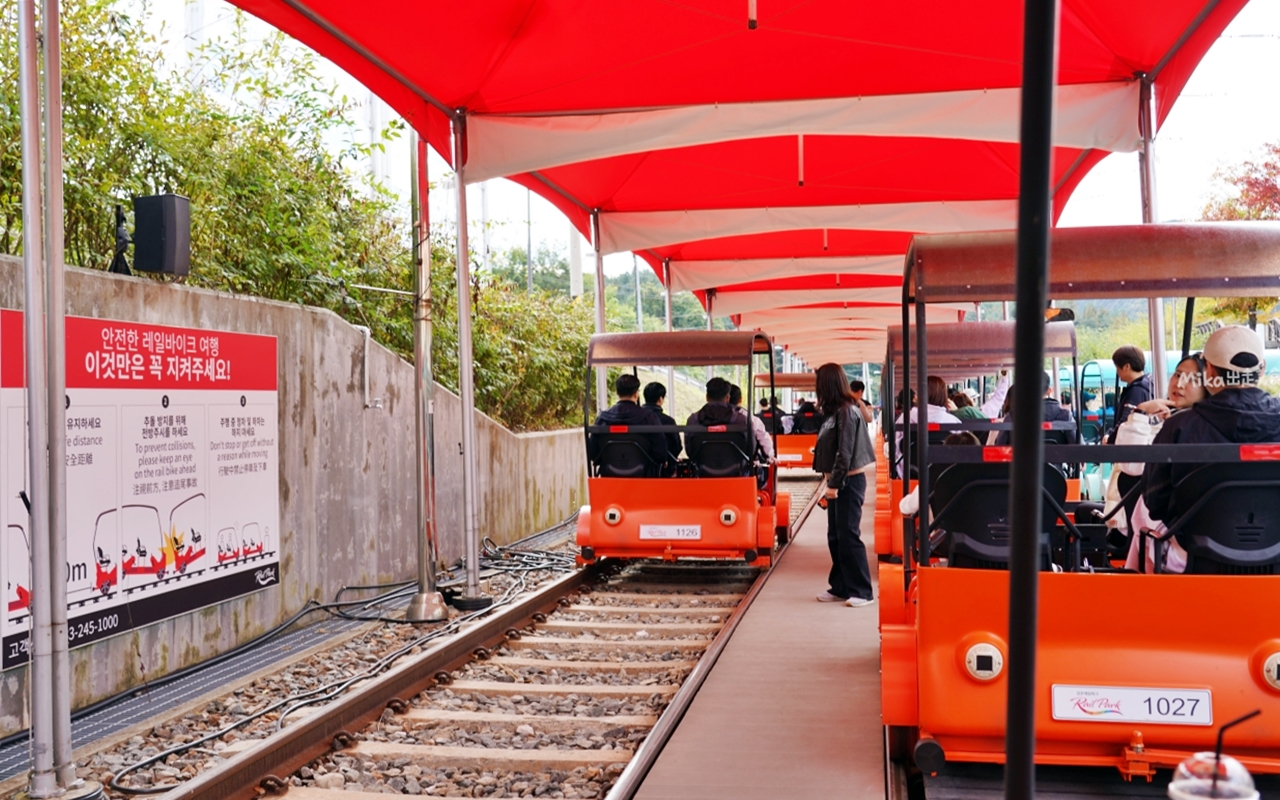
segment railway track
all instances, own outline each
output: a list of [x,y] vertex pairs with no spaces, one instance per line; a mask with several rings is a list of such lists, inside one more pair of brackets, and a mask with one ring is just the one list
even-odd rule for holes
[[[326,706],[294,712],[280,731],[267,738],[234,742],[218,754],[223,763],[171,788],[163,798],[246,798],[283,793],[296,800],[338,800],[334,792],[479,797],[632,797],[768,573],[722,562],[650,563],[576,571],[486,616],[455,635],[404,659],[383,675],[360,684]],[[793,493],[793,523],[800,523],[813,507],[815,480],[786,480]]]

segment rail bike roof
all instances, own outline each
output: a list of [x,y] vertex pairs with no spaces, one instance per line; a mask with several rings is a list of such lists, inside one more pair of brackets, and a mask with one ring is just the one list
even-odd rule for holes
[[765,334],[749,331],[676,331],[647,333],[611,333],[593,335],[588,345],[587,366],[712,366],[750,364],[753,355],[772,353],[772,345]]
[[[1058,229],[1051,234],[1048,296],[1055,299],[1148,297],[1153,296],[1261,296],[1280,294],[1280,222],[1239,222],[1144,225]],[[910,300],[948,303],[963,300],[1014,300],[1015,231],[997,232],[916,237],[908,254],[904,275]]]
[[[981,0],[977,4],[926,0],[872,4],[827,0],[761,0],[755,21],[741,0],[593,3],[582,0],[492,0],[470,3],[392,0],[371,6],[335,0],[234,0],[235,4],[305,42],[352,74],[393,107],[451,163],[450,123],[463,119],[465,164],[455,166],[466,183],[504,175],[544,196],[590,236],[592,213],[598,211],[600,248],[606,253],[634,251],[661,275],[667,262],[673,288],[695,291],[715,316],[730,316],[741,329],[763,328],[811,363],[878,359],[884,351],[885,322],[867,320],[860,338],[834,340],[826,331],[850,320],[848,303],[869,310],[897,305],[882,293],[899,285],[901,259],[913,235],[993,230],[1013,226],[1018,188],[1018,137],[1023,3],[1019,0]],[[1158,5],[1097,0],[1062,0],[1052,176],[1054,208],[1061,210],[1080,179],[1107,154],[1138,149],[1139,74],[1154,84],[1157,123],[1166,117],[1195,66],[1247,0],[1166,0]],[[765,322],[827,320],[827,329],[786,331]]]
[[775,373],[771,376],[767,373],[759,373],[754,376],[754,384],[756,388],[767,388],[772,385],[775,389],[789,389],[805,391],[814,391],[816,386],[816,372],[795,372],[793,373]]
[[[1012,321],[990,321],[948,324],[927,325],[925,329],[928,361],[928,373],[952,381],[990,374],[1002,369],[1012,369],[1014,365],[1015,331],[1016,323]],[[1078,352],[1074,322],[1050,322],[1045,325],[1045,357],[1071,359]],[[895,385],[902,386],[903,327],[899,324],[888,329],[888,344],[884,363],[893,365]],[[915,334],[917,330],[912,325],[910,345],[913,365],[918,365]]]

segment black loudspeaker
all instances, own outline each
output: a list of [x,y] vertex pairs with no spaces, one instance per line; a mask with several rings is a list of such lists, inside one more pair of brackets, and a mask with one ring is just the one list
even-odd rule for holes
[[135,225],[133,239],[135,247],[134,270],[182,276],[188,275],[190,263],[190,201],[186,198],[172,193],[154,196],[134,197],[133,202]]

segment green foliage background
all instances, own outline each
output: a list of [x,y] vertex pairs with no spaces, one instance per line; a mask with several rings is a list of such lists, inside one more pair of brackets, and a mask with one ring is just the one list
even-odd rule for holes
[[[171,192],[189,197],[192,205],[192,266],[188,284],[327,308],[353,323],[368,326],[377,340],[408,359],[412,353],[412,310],[406,297],[354,288],[358,284],[412,291],[411,232],[393,196],[361,175],[360,163],[371,151],[356,120],[357,105],[323,76],[315,56],[280,33],[252,42],[239,16],[232,35],[207,44],[199,55],[197,79],[175,73],[163,64],[160,40],[148,32],[145,19],[108,0],[71,0],[62,4],[67,262],[88,268],[106,269],[114,249],[113,205],[120,203],[130,212],[132,196]],[[585,345],[594,325],[590,303],[548,290],[529,294],[495,274],[476,276],[474,325],[477,407],[516,430],[558,427],[580,420]],[[0,0],[0,253],[21,254],[21,183],[15,0]],[[454,239],[440,230],[430,237],[435,326],[434,354],[439,382],[457,390]],[[387,140],[402,134],[394,124],[382,134]]]

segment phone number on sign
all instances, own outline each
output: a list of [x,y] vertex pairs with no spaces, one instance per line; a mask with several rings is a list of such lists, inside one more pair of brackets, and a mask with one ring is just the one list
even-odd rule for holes
[[73,644],[82,639],[90,639],[114,632],[120,627],[120,619],[118,613],[106,613],[99,616],[77,621],[68,626],[68,642]]

